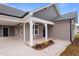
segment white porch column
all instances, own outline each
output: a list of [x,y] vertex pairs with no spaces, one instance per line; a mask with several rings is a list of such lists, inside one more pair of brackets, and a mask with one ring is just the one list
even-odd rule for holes
[[32,20],[29,22],[30,26],[30,46],[33,46],[33,21]]
[[48,39],[48,27],[46,23],[45,25],[45,36],[46,42]]
[[25,22],[23,26],[23,30],[24,34],[23,32],[24,36],[24,42],[26,42],[25,35]]

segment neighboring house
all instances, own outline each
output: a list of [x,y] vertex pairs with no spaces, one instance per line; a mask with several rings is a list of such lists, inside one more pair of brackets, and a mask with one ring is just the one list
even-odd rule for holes
[[45,6],[36,10],[30,12],[26,12],[16,9],[15,9],[11,7],[0,4],[0,36],[2,37],[15,36],[19,38],[20,39],[24,40],[25,44],[28,40],[30,42],[30,46],[34,45],[33,44],[33,40],[38,39],[45,38],[45,40],[48,40],[48,38],[53,38],[57,39],[66,40],[72,42],[74,38],[75,26],[75,24],[77,20],[77,12],[72,12],[67,14],[61,15],[56,4],[50,4],[47,6]]
[[79,33],[79,24],[76,24],[76,28],[75,32],[76,34]]

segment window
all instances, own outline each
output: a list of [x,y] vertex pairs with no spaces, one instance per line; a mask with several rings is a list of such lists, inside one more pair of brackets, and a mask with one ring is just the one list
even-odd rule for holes
[[38,35],[39,33],[39,28],[38,24],[34,24],[33,27],[33,33],[34,35]]

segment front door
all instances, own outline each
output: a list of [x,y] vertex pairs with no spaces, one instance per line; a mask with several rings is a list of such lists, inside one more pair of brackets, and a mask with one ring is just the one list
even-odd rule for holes
[[43,28],[43,37],[45,37],[45,25]]
[[8,35],[8,28],[3,28],[3,37],[7,37]]

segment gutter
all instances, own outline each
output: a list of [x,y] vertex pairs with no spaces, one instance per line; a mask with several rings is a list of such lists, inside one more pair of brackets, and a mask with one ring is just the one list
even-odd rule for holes
[[66,21],[72,19],[76,19],[74,18],[69,18],[69,19],[57,20],[53,20],[53,22],[55,22]]
[[27,14],[28,16],[29,12],[27,12],[22,16],[18,16],[7,14],[4,13],[0,13],[0,15],[3,15],[12,17],[19,18],[24,18]]

